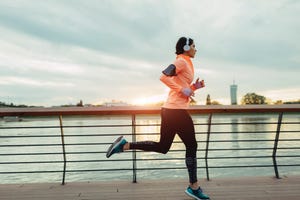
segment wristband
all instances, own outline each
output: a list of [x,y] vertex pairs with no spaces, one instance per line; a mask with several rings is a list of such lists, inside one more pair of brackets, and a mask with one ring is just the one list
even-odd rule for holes
[[184,96],[189,97],[193,94],[193,93],[192,89],[188,88],[183,88],[181,91]]

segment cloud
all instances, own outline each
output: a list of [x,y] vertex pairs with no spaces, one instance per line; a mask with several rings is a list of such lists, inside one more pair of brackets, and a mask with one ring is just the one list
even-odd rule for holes
[[[289,88],[300,88],[298,81],[300,43],[299,39],[300,31],[299,17],[300,5],[298,1],[281,0],[272,2],[255,0],[249,1],[227,0],[226,3],[213,0],[197,0],[145,1],[131,0],[113,1],[105,0],[100,3],[96,0],[86,1],[77,0],[71,1],[26,1],[7,1],[0,1],[0,75],[1,90],[0,98],[4,96],[18,97],[27,103],[33,101],[27,94],[34,94],[34,100],[48,104],[47,101],[55,102],[81,99],[92,102],[108,99],[132,100],[136,98],[159,96],[165,93],[165,87],[159,80],[162,69],[175,59],[175,44],[179,36],[188,36],[194,39],[198,51],[194,61],[196,76],[204,79],[207,83],[207,87],[196,95],[199,100],[205,99],[208,93],[212,98],[229,99],[229,86],[234,78],[239,86],[239,94],[255,91],[266,93],[271,90],[278,90],[289,93]],[[37,86],[44,86],[43,91]]]
[[247,63],[256,65],[278,67],[284,66],[290,69],[294,69],[298,67],[299,63],[291,60],[291,58],[297,55],[299,51],[299,42],[298,37],[300,26],[295,17],[300,9],[300,2],[288,4],[287,1],[277,1],[271,4],[259,1],[227,1],[222,6],[214,1],[211,3],[207,3],[207,7],[199,7],[199,13],[204,15],[196,14],[192,20],[194,31],[200,44],[199,51],[203,51],[203,56],[214,59],[233,60],[243,63]]
[[40,80],[31,79],[22,77],[5,77],[1,76],[0,83],[0,85],[15,85],[25,87],[29,87],[27,86],[33,87],[37,87],[43,89],[45,89],[45,87],[53,87],[57,88],[64,87],[71,87],[75,86],[71,83],[61,82],[55,82]]

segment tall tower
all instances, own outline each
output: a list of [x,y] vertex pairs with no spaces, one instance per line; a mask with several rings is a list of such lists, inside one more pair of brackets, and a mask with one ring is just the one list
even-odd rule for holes
[[230,85],[230,93],[231,101],[231,105],[237,105],[237,87],[238,87],[235,83],[235,82],[234,80],[232,85]]

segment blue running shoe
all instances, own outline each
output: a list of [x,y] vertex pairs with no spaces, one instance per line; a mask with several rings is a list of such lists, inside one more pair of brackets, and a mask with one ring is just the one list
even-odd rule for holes
[[211,199],[206,195],[205,195],[200,187],[196,190],[193,190],[190,186],[186,189],[185,193],[189,196],[197,200]]
[[123,136],[119,136],[121,137],[118,137],[115,141],[109,148],[107,151],[106,156],[108,158],[112,155],[116,153],[124,152],[123,151],[123,146],[127,143],[126,139],[123,138]]

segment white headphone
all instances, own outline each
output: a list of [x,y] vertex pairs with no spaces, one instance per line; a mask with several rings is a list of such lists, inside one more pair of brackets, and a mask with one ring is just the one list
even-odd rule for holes
[[183,48],[184,51],[189,51],[190,49],[189,40],[188,36],[186,39],[186,43]]

